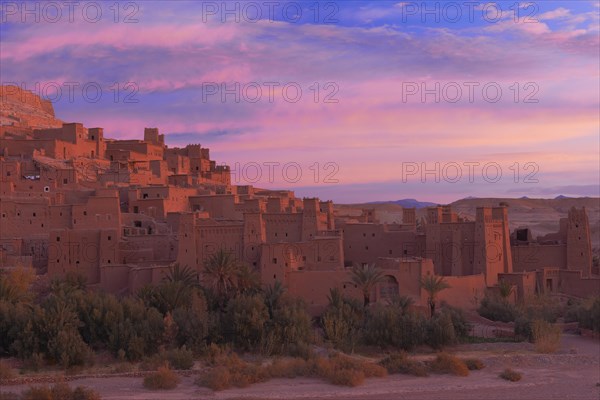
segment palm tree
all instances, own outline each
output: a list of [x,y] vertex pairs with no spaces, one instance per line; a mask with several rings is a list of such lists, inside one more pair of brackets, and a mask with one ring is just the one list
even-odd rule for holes
[[508,282],[503,280],[498,283],[499,291],[500,296],[501,296],[504,301],[508,301],[508,299],[513,293],[514,289],[513,285]]
[[257,271],[250,267],[246,264],[241,264],[238,269],[236,279],[236,287],[239,292],[249,294],[256,294],[260,292],[261,286],[261,280],[260,276]]
[[376,267],[374,263],[363,267],[356,265],[352,268],[351,275],[351,280],[349,283],[353,284],[359,288],[363,294],[364,306],[367,306],[370,302],[370,295],[373,288],[379,283],[383,281],[384,276],[381,270]]
[[430,309],[430,316],[433,317],[435,310],[435,304],[438,293],[445,289],[452,287],[441,276],[437,277],[434,275],[428,275],[422,277],[420,282],[421,286],[424,290],[428,292],[429,296],[428,301]]
[[330,292],[327,298],[330,306],[336,308],[340,308],[344,301],[343,295],[338,287],[332,287],[334,288],[330,288]]
[[171,265],[162,280],[171,283],[177,282],[181,283],[186,287],[198,287],[198,273],[188,266],[181,267],[179,263],[175,263]]
[[278,306],[281,301],[281,299],[285,293],[286,289],[278,279],[273,285],[269,285],[265,290],[264,296],[267,307],[269,313],[270,319],[273,319],[274,313]]
[[394,297],[393,297],[391,301],[391,305],[396,308],[400,309],[402,315],[405,315],[408,311],[410,307],[414,304],[414,299],[408,296],[402,295],[403,296],[398,295]]
[[240,269],[239,263],[231,253],[221,249],[213,255],[205,262],[202,277],[204,285],[220,298],[224,298],[237,288],[237,280]]

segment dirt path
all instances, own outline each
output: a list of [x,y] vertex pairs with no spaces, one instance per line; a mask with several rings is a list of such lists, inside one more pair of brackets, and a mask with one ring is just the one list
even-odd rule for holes
[[[246,399],[327,400],[336,399],[377,400],[400,399],[431,400],[522,400],[563,400],[567,399],[586,400],[599,400],[600,393],[600,342],[576,336],[565,335],[559,354],[545,355],[532,353],[527,343],[493,343],[458,346],[455,350],[460,354],[480,357],[487,367],[480,371],[474,371],[467,377],[457,377],[445,375],[438,375],[422,378],[399,375],[369,379],[361,386],[354,388],[334,386],[317,379],[277,379],[242,389],[231,389],[216,393],[193,384],[195,377],[183,377],[180,385],[173,391],[154,392],[143,389],[141,378],[116,377],[108,378],[90,378],[75,380],[70,384],[91,387],[100,393],[105,400],[131,400]],[[514,383],[501,380],[497,375],[507,366],[523,373],[523,380]],[[4,391],[20,392],[26,386],[0,387]]]

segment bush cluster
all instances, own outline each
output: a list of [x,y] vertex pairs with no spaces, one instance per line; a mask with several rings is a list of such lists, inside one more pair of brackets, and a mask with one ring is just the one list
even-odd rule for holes
[[145,388],[153,390],[168,390],[173,389],[177,386],[180,381],[180,379],[178,375],[166,365],[159,367],[157,371],[150,374],[144,377],[143,384]]
[[429,362],[429,369],[433,372],[443,374],[451,374],[459,376],[469,376],[469,369],[467,365],[464,361],[457,357],[446,353],[439,353],[433,361]]
[[331,342],[335,348],[348,352],[353,351],[357,344],[363,344],[409,351],[418,346],[427,345],[435,349],[439,349],[457,342],[459,338],[468,335],[469,328],[463,313],[459,310],[447,306],[430,318],[408,307],[400,306],[405,302],[400,299],[388,305],[376,304],[365,308],[362,303],[354,300],[343,298],[336,290],[332,290],[329,297],[329,304],[321,319],[321,325],[323,329],[325,338]]
[[522,374],[509,368],[507,368],[498,376],[501,377],[501,378],[512,382],[520,381],[522,378]]
[[421,362],[409,359],[405,352],[392,354],[378,363],[387,370],[389,374],[404,374],[422,377],[428,376],[427,366]]
[[596,332],[600,332],[600,296],[588,299],[581,302],[575,302],[568,307],[565,317],[565,322],[578,322],[581,328],[592,330]]
[[346,386],[357,386],[363,383],[366,378],[387,376],[387,372],[385,368],[369,361],[364,361],[338,353],[334,353],[327,358],[321,357],[314,357],[309,359],[297,358],[276,359],[269,365],[262,365],[245,362],[234,353],[227,356],[221,357],[216,365],[195,381],[198,385],[210,388],[216,391],[236,387],[242,387],[276,378],[314,377],[323,379],[332,384]]
[[[49,286],[36,292],[31,291],[27,285],[14,285],[10,275],[0,275],[0,355],[14,356],[27,361],[28,368],[37,369],[46,363],[69,368],[93,363],[94,351],[108,350],[121,361],[138,361],[144,359],[143,369],[157,369],[165,360],[173,369],[190,369],[195,355],[206,353],[210,344],[230,345],[238,349],[269,354],[285,354],[289,351],[306,352],[312,340],[312,322],[302,302],[288,297],[280,285],[276,291],[262,291],[258,281],[254,282],[251,271],[244,272],[247,282],[243,285],[239,284],[227,297],[217,296],[220,301],[207,302],[205,298],[215,298],[211,285],[201,286],[189,270],[175,267],[159,285],[144,287],[136,295],[119,298],[114,295],[87,290],[84,279],[76,275],[67,275],[66,279],[53,281]],[[22,286],[22,293],[13,288]]]

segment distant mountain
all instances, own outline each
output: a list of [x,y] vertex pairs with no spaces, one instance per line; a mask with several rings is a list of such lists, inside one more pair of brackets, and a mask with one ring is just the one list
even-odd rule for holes
[[395,204],[400,206],[404,208],[412,208],[414,207],[418,209],[429,207],[438,205],[437,203],[425,202],[421,202],[415,199],[400,199],[402,200],[390,201],[384,201],[370,202],[366,204]]

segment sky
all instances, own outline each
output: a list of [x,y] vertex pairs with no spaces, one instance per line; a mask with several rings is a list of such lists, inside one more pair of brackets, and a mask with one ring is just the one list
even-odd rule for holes
[[0,83],[15,84],[52,100],[58,117],[69,122],[81,122],[87,127],[103,127],[107,138],[142,139],[144,127],[158,127],[170,147],[196,143],[211,149],[211,158],[232,168],[232,183],[294,190],[298,196],[314,196],[343,203],[390,200],[409,198],[444,203],[467,197],[511,197],[600,196],[600,38],[598,1],[479,2],[475,1],[178,1],[42,2],[2,1],[0,5]]

